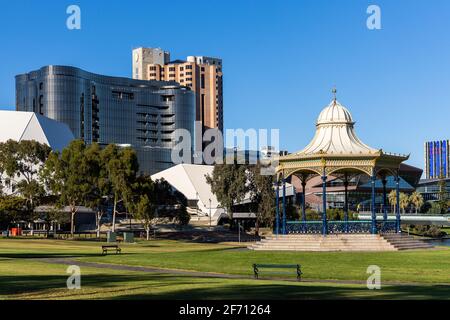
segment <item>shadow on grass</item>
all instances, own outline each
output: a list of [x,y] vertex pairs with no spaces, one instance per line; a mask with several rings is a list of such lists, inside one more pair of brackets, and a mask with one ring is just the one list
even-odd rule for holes
[[450,299],[450,286],[435,285],[429,286],[394,286],[386,287],[381,290],[369,290],[363,286],[343,287],[328,285],[323,286],[309,285],[296,286],[292,285],[268,284],[253,285],[251,284],[234,284],[230,285],[220,285],[206,288],[194,288],[178,291],[167,292],[156,295],[145,294],[118,296],[114,299],[135,300],[156,299],[177,300],[192,299],[196,300],[237,299],[248,300],[257,299],[280,300],[310,299],[327,300],[358,299],[375,299],[386,300],[395,299],[399,300],[410,299]]
[[[155,287],[160,288],[177,285],[192,285],[191,276],[182,277],[155,273],[148,274],[136,274],[128,275],[106,274],[82,275],[81,280],[82,287],[87,287],[99,289],[115,288],[115,292],[119,294],[122,286],[130,286],[134,289],[139,286],[150,289]],[[60,275],[37,275],[15,276],[0,276],[0,295],[10,295],[36,292],[54,289],[58,290],[67,288],[66,282],[69,276],[64,273]],[[206,285],[215,283],[215,279],[211,279],[211,282],[205,281],[201,281]]]
[[101,253],[0,253],[0,259],[4,258],[13,259],[41,259],[62,258],[72,258],[93,257],[97,257],[102,256]]
[[[273,283],[262,281],[248,281],[241,283],[236,280],[211,279],[200,279],[189,276],[178,276],[163,274],[154,273],[150,274],[110,275],[106,274],[82,275],[82,287],[93,289],[99,297],[113,294],[109,299],[137,300],[156,299],[181,300],[186,299],[267,299],[271,300],[306,299],[450,299],[450,286],[438,285],[410,286],[387,286],[379,290],[369,290],[362,285],[358,286],[319,285],[304,283],[300,285]],[[0,294],[6,296],[15,294],[34,293],[45,291],[44,295],[53,289],[57,290],[66,289],[67,275],[36,275],[32,276],[0,276]],[[72,292],[68,291],[58,297],[78,296],[76,290]],[[144,293],[130,294],[134,290],[144,291]],[[51,298],[59,298],[52,294]],[[76,297],[83,299],[83,295]]]

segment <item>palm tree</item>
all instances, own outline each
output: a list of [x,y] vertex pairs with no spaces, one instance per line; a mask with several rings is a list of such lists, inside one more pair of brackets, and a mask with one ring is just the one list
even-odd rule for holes
[[417,214],[420,207],[424,204],[424,200],[421,194],[416,191],[412,193],[410,197],[410,202],[415,206],[416,214]]
[[390,204],[390,205],[394,207],[394,212],[396,212],[397,196],[397,194],[395,190],[392,190],[388,195],[388,200]]
[[410,203],[409,196],[405,193],[400,193],[400,207],[403,211],[404,214],[406,209]]

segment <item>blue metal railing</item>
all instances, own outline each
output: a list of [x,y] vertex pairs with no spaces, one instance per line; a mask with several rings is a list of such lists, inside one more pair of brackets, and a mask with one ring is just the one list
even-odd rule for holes
[[[372,220],[353,220],[349,221],[327,221],[327,228],[328,234],[334,234],[345,233],[349,234],[354,233],[371,233],[372,224]],[[322,221],[286,221],[286,234],[322,234]],[[377,230],[381,233],[392,233],[396,232],[396,221],[377,221]]]

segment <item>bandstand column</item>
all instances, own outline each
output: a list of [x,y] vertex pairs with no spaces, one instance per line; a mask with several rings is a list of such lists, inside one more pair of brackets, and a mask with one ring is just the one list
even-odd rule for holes
[[323,201],[322,220],[322,234],[325,236],[328,232],[327,223],[326,204],[327,206],[326,195],[326,187],[327,177],[325,171],[326,170],[324,170],[322,178],[323,184],[322,182],[323,192],[323,197],[322,201]]
[[282,185],[283,183],[283,208],[282,225],[282,234],[286,234],[286,181],[283,173]]
[[400,176],[397,175],[396,180],[396,229],[397,233],[400,233],[401,228],[400,209]]
[[386,186],[387,182],[386,178],[383,178],[382,182],[383,186],[383,220],[385,224],[387,221],[387,193]]
[[306,220],[306,196],[305,191],[306,187],[306,183],[303,179],[301,184],[302,186],[302,221],[305,222]]
[[372,221],[371,232],[372,234],[376,234],[377,233],[376,218],[376,195],[375,188],[376,178],[376,174],[375,171],[372,175],[371,179],[372,199],[372,206],[371,210],[372,214]]
[[276,185],[276,213],[275,230],[277,237],[279,233],[279,182],[277,178]]
[[345,228],[345,232],[347,233],[349,232],[348,217],[349,210],[348,201],[348,180],[347,175],[345,175],[344,186],[344,214]]

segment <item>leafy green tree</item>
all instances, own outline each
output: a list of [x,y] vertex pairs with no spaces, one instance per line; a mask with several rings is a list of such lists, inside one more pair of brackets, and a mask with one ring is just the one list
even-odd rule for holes
[[250,196],[252,202],[257,204],[257,208],[255,228],[256,233],[258,236],[260,225],[272,226],[274,218],[275,207],[274,192],[273,186],[274,180],[272,175],[261,175],[261,165],[257,164],[249,167],[247,172],[248,176],[248,181],[247,185]]
[[96,186],[92,182],[92,177],[96,176],[97,167],[92,165],[92,163],[86,155],[86,146],[82,140],[74,140],[63,150],[61,154],[57,152],[52,152],[46,162],[41,175],[46,184],[47,188],[52,191],[54,195],[58,197],[57,204],[60,207],[69,206],[71,215],[71,234],[73,238],[75,230],[74,219],[80,205],[89,205],[92,195],[95,191]]
[[130,206],[130,208],[133,213],[134,218],[140,220],[142,223],[146,232],[146,239],[149,240],[150,236],[150,230],[154,221],[156,208],[155,199],[153,196],[155,189],[155,185],[149,176],[145,175],[140,175],[136,180],[133,186],[133,200]]
[[411,194],[409,199],[412,204],[413,204],[415,208],[415,212],[418,213],[419,209],[423,206],[424,202],[424,200],[421,194],[415,191]]
[[8,229],[11,223],[20,221],[25,220],[29,218],[30,209],[28,204],[27,199],[19,196],[9,196],[5,197],[0,197],[0,225]]
[[92,189],[85,202],[86,206],[90,208],[96,212],[96,224],[97,236],[99,239],[100,235],[101,219],[106,210],[112,187],[110,182],[109,182],[106,165],[102,160],[102,150],[97,143],[93,143],[86,148],[84,154],[92,175],[86,178],[91,182]]
[[410,199],[408,195],[402,192],[401,194],[400,192],[400,199],[399,204],[400,202],[400,207],[402,210],[404,214],[407,207],[408,207],[410,203]]
[[113,196],[113,220],[112,231],[115,231],[117,207],[118,203],[122,202],[127,209],[130,206],[132,197],[132,187],[135,182],[137,173],[139,169],[137,157],[135,151],[131,148],[120,148],[115,145],[109,145],[102,151],[102,160],[106,164],[105,183],[106,185],[110,184],[111,191]]
[[35,216],[34,209],[45,195],[45,191],[43,183],[39,178],[39,174],[51,150],[47,145],[34,141],[29,141],[25,140],[18,142],[11,139],[4,143],[0,143],[0,181],[2,185],[1,190],[5,187],[12,191],[12,195],[21,197],[26,200],[26,209],[24,212],[23,207],[19,208],[23,213],[28,213],[28,215],[21,218],[26,221],[32,221]]
[[446,214],[448,210],[448,198],[447,187],[447,183],[443,175],[441,174],[438,184],[439,190],[438,198],[439,196],[439,198],[437,202],[439,205],[441,214]]
[[207,182],[211,187],[212,192],[214,193],[222,207],[226,209],[230,218],[233,216],[233,206],[243,201],[249,189],[247,183],[248,178],[247,171],[247,166],[235,163],[233,164],[216,164],[212,173],[212,176],[207,175],[206,178]]
[[157,217],[170,217],[175,218],[177,224],[181,226],[188,224],[190,220],[190,216],[187,211],[187,200],[185,196],[181,193],[173,189],[169,183],[165,179],[161,179],[154,182],[154,188],[150,198],[152,203],[156,204],[156,211],[155,213]]
[[388,195],[388,200],[391,206],[393,206],[394,210],[394,212],[396,212],[397,202],[397,195],[396,190],[391,190],[391,191]]
[[139,200],[135,206],[134,214],[136,218],[142,221],[144,228],[146,231],[146,239],[149,240],[150,236],[150,231],[152,224],[152,220],[154,219],[155,215],[155,208],[154,204],[151,203],[149,198],[146,194],[139,196]]

